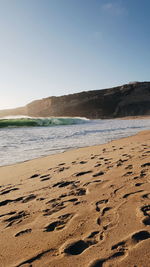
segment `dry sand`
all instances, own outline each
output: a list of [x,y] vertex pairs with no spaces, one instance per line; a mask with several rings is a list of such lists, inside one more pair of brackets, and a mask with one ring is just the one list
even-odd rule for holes
[[[131,116],[121,117],[120,119],[126,120],[133,119],[131,120],[135,119],[133,120],[138,119],[136,120],[148,119],[149,120],[150,119],[150,115],[146,115],[140,116],[142,115],[138,116]],[[116,119],[118,119],[117,117]]]
[[78,267],[119,266],[146,267],[150,266],[150,131],[145,131],[134,136],[111,142],[107,144],[96,146],[83,148],[22,163],[15,165],[0,168],[0,266],[23,266]]

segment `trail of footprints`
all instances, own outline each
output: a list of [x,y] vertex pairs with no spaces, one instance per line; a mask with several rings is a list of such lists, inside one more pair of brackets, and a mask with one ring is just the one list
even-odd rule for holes
[[[101,157],[101,155],[91,155],[90,160],[98,160],[94,163],[95,173],[91,170],[83,170],[72,175],[75,179],[76,180],[65,180],[54,183],[49,187],[55,189],[68,188],[67,193],[62,194],[57,198],[48,200],[45,204],[47,207],[42,210],[43,217],[47,216],[49,218],[50,215],[59,213],[62,210],[66,208],[68,204],[75,205],[86,202],[83,198],[87,193],[87,189],[89,185],[99,183],[99,184],[103,181],[100,179],[94,180],[95,177],[102,177],[110,168],[110,171],[113,167],[122,168],[126,171],[122,176],[126,178],[133,177],[132,180],[142,179],[147,176],[150,166],[150,162],[141,163],[141,169],[139,175],[134,176],[134,167],[132,164],[128,164],[128,160],[132,158],[132,156],[123,152],[122,157],[115,162],[112,162],[112,158]],[[70,243],[63,248],[63,253],[70,255],[80,255],[87,249],[95,245],[104,240],[106,231],[111,227],[114,218],[109,217],[109,214],[113,208],[110,204],[109,198],[98,200],[95,204],[95,209],[98,214],[97,221],[97,226],[98,228],[91,232],[87,237]],[[128,254],[128,250],[134,248],[138,243],[150,238],[150,232],[144,229],[143,229],[132,234],[126,239],[114,244],[111,248],[112,253],[107,257],[95,261],[88,266],[93,267],[103,266],[104,262],[111,261],[119,257],[123,257]],[[44,226],[43,231],[48,233],[63,230],[72,220],[75,214],[64,212],[64,214],[58,215],[55,220],[51,221]],[[0,218],[2,218],[6,228],[12,227],[12,226],[20,223],[31,215],[26,211],[22,210],[18,212],[12,211],[6,213],[0,214]],[[12,199],[13,198],[6,199],[0,202],[0,207],[10,204],[17,203],[27,203],[34,200],[40,201],[45,200],[45,197],[38,198],[34,193],[27,195]],[[148,227],[150,224],[150,205],[149,204],[141,206],[140,210],[142,218],[141,221],[144,227]],[[130,191],[120,197],[123,199],[139,194],[142,199],[146,200],[150,200],[150,193],[146,192],[146,194],[143,189],[140,190]],[[0,195],[5,195],[10,194],[14,191],[20,191],[18,186],[7,185],[0,187]],[[40,179],[41,182],[52,180],[52,176],[51,173],[42,174],[36,173],[27,179]],[[18,266],[28,263],[32,263],[46,254],[52,253],[53,249],[52,248],[34,257],[19,264]],[[49,168],[49,171],[53,171],[59,173],[66,171],[71,167],[65,165],[65,163],[61,163],[54,169]],[[19,237],[25,234],[32,234],[32,228],[26,228],[16,233],[14,237]],[[77,160],[72,162],[72,165],[77,165],[86,166],[88,159],[86,160]],[[150,151],[146,151],[147,147],[143,145],[144,147],[144,152],[140,157],[143,159],[149,155]],[[113,195],[116,196],[116,194],[120,193],[124,186],[122,186],[113,190]],[[91,177],[90,181],[82,183],[82,178],[86,175]],[[145,184],[145,180],[135,183],[136,188]],[[116,150],[116,146],[112,146],[112,151]],[[107,153],[107,149],[103,149],[103,154]],[[118,149],[122,151],[122,146]],[[76,178],[80,178],[79,182]]]
[[[130,236],[125,240],[123,240],[112,246],[111,249],[113,253],[109,256],[105,258],[102,258],[93,262],[93,263],[88,266],[90,267],[102,267],[104,263],[105,263],[119,257],[123,257],[127,256],[128,252],[128,250],[133,249],[138,243],[148,239],[150,238],[150,232],[143,230],[142,230],[135,233]],[[114,251],[116,252],[113,252]]]
[[[128,251],[136,247],[137,244],[145,240],[150,239],[150,231],[144,230],[146,229],[142,230],[136,232],[132,234],[126,239],[119,242],[113,245],[112,245],[111,249],[112,253],[110,253],[110,256],[96,260],[88,266],[91,267],[102,267],[104,263],[111,261],[119,257],[124,257],[128,255]],[[150,205],[145,205],[140,208],[140,210],[143,214],[144,216],[144,220],[143,218],[142,222],[145,226],[149,226],[150,224]],[[104,199],[96,203],[96,211],[100,212],[99,211],[101,210],[99,206],[99,205],[104,204],[108,203],[108,199]],[[102,210],[102,211],[111,209],[108,207]],[[102,217],[104,214],[104,212],[102,212]],[[99,221],[98,219],[98,224],[100,224]]]

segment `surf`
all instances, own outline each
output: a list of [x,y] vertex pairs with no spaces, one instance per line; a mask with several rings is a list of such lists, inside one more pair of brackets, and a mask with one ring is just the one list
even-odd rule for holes
[[85,118],[73,117],[55,117],[43,118],[25,117],[26,116],[22,117],[18,116],[20,117],[14,117],[0,118],[0,128],[15,127],[46,127],[62,125],[67,125],[82,124],[88,121],[90,121],[89,120]]

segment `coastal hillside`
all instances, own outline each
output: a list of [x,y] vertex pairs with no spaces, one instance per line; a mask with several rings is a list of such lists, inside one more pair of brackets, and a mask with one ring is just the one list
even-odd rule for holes
[[28,104],[24,107],[16,108],[18,109],[2,110],[0,112],[0,116],[17,115],[24,115],[37,117],[60,116],[75,116],[86,117],[91,119],[100,118],[104,119],[131,116],[137,116],[150,115],[150,82],[135,82],[120,86],[109,89],[96,90],[90,91],[85,91],[78,93],[56,97],[50,97],[39,100],[34,101]]

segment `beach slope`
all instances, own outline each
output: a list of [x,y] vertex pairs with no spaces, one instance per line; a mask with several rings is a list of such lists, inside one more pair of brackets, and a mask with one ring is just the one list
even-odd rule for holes
[[6,267],[19,266],[35,266],[66,267],[71,266],[75,267],[122,266],[120,267],[131,266],[146,267],[150,266],[150,131],[145,131],[134,136],[118,140],[102,145],[82,148],[10,166],[0,167],[0,266]]

